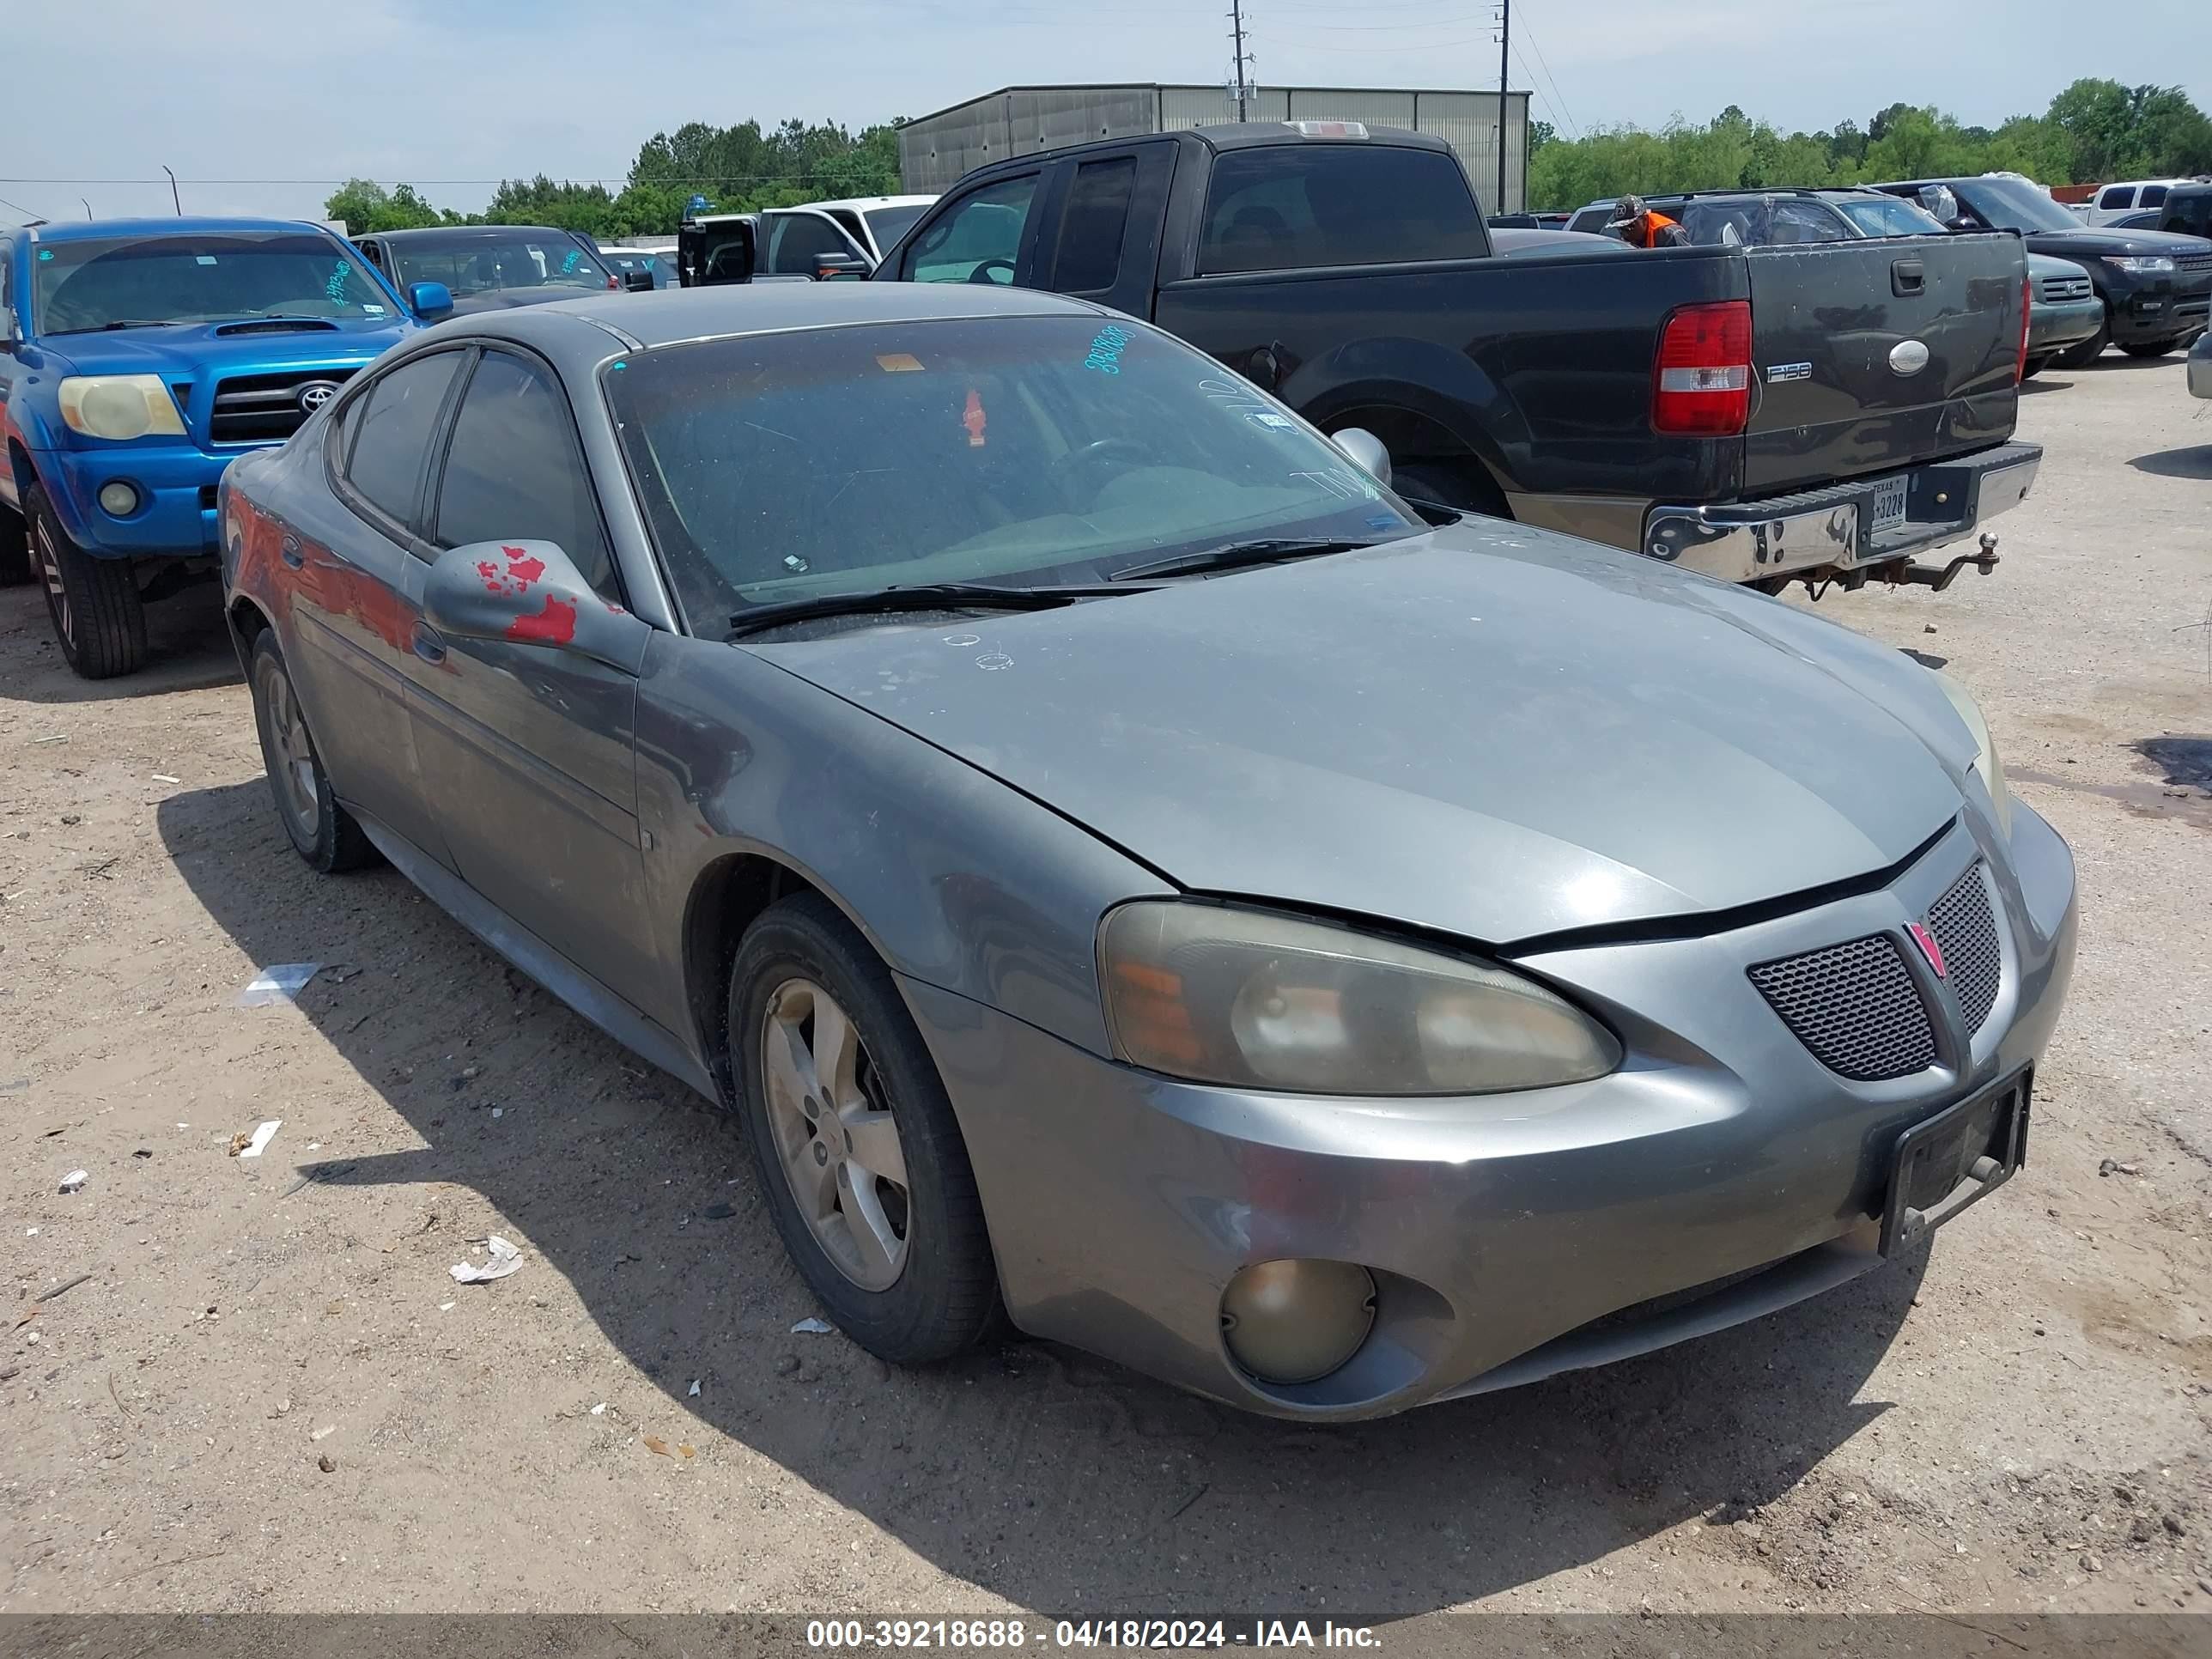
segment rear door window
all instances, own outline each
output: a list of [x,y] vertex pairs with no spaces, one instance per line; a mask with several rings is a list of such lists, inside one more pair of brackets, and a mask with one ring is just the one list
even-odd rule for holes
[[1012,284],[1041,175],[1033,173],[995,183],[966,198],[911,242],[902,258],[902,278],[917,282],[970,282]]
[[770,274],[813,276],[817,258],[825,256],[849,256],[857,252],[831,221],[809,212],[769,215],[769,243],[766,270]]
[[1118,279],[1128,227],[1130,205],[1136,185],[1138,162],[1133,155],[1084,163],[1076,169],[1063,210],[1054,260],[1054,288],[1061,293],[1083,294],[1111,290]]
[[2163,204],[2166,198],[2168,191],[2167,185],[2148,185],[2142,189],[2138,205],[2144,209],[2156,208]]
[[1200,270],[1207,274],[1477,258],[1488,252],[1472,191],[1455,159],[1449,153],[1360,144],[1274,146],[1221,154],[1216,161],[1200,254]]
[[380,376],[362,397],[348,404],[345,430],[351,438],[343,477],[352,494],[393,525],[404,529],[414,525],[421,480],[431,440],[463,353],[446,350],[411,360]]
[[2103,210],[2118,210],[2131,207],[2134,204],[2134,188],[2130,186],[2109,186],[2100,194],[2098,207]]

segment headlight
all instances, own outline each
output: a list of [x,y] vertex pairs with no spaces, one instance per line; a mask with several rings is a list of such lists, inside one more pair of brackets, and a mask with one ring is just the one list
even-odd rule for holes
[[1605,1075],[1620,1065],[1621,1048],[1609,1032],[1543,986],[1499,969],[1322,923],[1257,911],[1189,902],[1136,902],[1109,915],[1100,933],[1107,1018],[1117,1051],[1133,1064],[1193,1081],[1332,1095],[1473,1095],[1562,1085]]
[[2011,799],[2002,766],[1983,714],[1973,698],[1957,681],[1938,670],[1933,675],[1976,740],[1978,752],[1974,764],[1991,797],[2000,832],[2009,839]]
[[123,441],[150,434],[182,436],[185,430],[172,394],[158,375],[139,375],[65,377],[58,383],[58,396],[63,419],[72,430],[94,438]]
[[2166,256],[2105,256],[2105,262],[2118,270],[2137,275],[2171,274],[2176,269],[2174,259]]

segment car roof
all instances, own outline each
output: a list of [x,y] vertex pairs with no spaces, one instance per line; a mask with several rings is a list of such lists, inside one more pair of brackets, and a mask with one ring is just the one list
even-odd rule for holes
[[[1106,314],[1096,305],[1036,290],[972,284],[794,282],[743,284],[607,295],[467,315],[429,331],[429,335],[504,336],[562,356],[595,360],[621,348],[610,341],[635,342],[635,349],[711,338],[883,323],[896,324],[987,317],[1046,316],[1092,317]],[[589,336],[578,325],[592,325]]]
[[1265,147],[1309,144],[1317,146],[1407,148],[1450,153],[1450,146],[1440,137],[1406,129],[1365,125],[1365,139],[1306,135],[1288,121],[1225,124],[1104,139],[1029,152],[978,164],[964,178],[1100,152],[1123,150],[1133,144],[1173,141],[1188,145],[1201,145],[1218,153]]
[[186,236],[228,234],[307,233],[333,234],[325,227],[308,221],[196,216],[114,219],[101,221],[49,222],[28,227],[35,240],[50,243],[123,237]]
[[400,241],[438,239],[450,241],[488,240],[518,234],[560,240],[572,240],[579,234],[549,226],[520,224],[422,227],[392,231],[361,234],[384,241]]
[[928,206],[939,198],[934,194],[910,194],[907,195],[890,195],[814,201],[795,205],[822,210],[842,209],[861,210],[890,207]]

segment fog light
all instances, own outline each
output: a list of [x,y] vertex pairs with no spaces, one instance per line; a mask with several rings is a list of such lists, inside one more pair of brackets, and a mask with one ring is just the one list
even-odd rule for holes
[[1374,1323],[1376,1289],[1370,1273],[1358,1265],[1334,1261],[1290,1259],[1257,1264],[1240,1271],[1230,1283],[1221,1300],[1221,1319],[1224,1341],[1236,1362],[1260,1381],[1283,1384],[1309,1382],[1325,1377],[1346,1364],[1364,1344]]
[[106,483],[100,489],[97,499],[100,507],[112,517],[126,517],[137,510],[140,502],[139,491],[127,482],[116,481]]

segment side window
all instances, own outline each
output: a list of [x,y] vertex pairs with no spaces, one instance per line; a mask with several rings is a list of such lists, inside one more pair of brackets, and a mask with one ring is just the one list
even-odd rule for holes
[[404,526],[414,520],[419,485],[430,438],[463,354],[447,350],[409,361],[378,378],[362,398],[348,404],[345,431],[351,434],[350,450],[343,476],[352,490],[386,517]]
[[902,259],[902,278],[919,282],[986,282],[1010,285],[1037,186],[1039,175],[1030,174],[992,185],[968,197],[916,239]]
[[1200,254],[1200,269],[1208,274],[1481,257],[1487,248],[1473,194],[1455,158],[1449,154],[1377,144],[1275,145],[1224,154],[1216,161]]
[[389,269],[381,244],[372,241],[367,241],[357,245],[361,252],[374,267],[388,274]]
[[1118,277],[1130,206],[1137,176],[1137,158],[1129,156],[1083,164],[1077,168],[1063,212],[1054,261],[1054,288],[1062,293],[1095,293],[1111,289]]
[[2115,210],[2124,209],[2133,205],[2134,188],[2130,186],[2109,186],[2100,193],[2098,202],[2099,210]]
[[2138,204],[2142,210],[2160,207],[2167,198],[2168,186],[2161,185],[2143,186]]
[[769,274],[813,276],[817,258],[824,255],[848,255],[853,252],[833,223],[811,213],[771,215],[772,226],[767,269]]
[[447,547],[478,541],[546,539],[560,545],[595,591],[612,601],[622,598],[567,400],[547,369],[510,353],[487,349],[471,377],[454,422],[439,491],[434,539]]
[[1851,240],[1848,232],[1834,214],[1823,205],[1802,201],[1782,200],[1772,204],[1770,239],[1773,245],[1796,245]]

